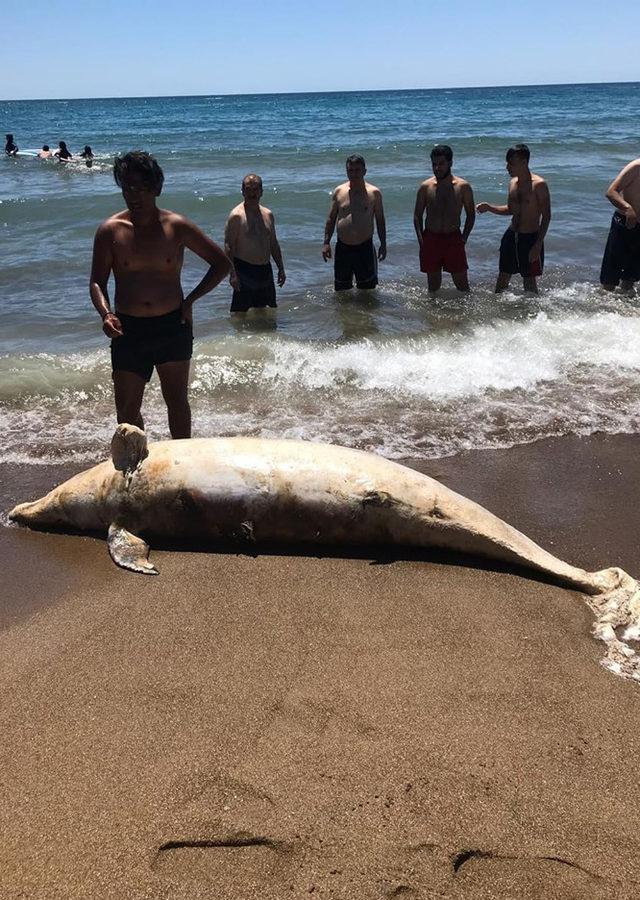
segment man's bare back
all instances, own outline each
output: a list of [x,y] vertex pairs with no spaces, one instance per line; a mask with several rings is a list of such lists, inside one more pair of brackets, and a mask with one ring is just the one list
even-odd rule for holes
[[381,204],[381,191],[375,186],[365,181],[361,190],[353,188],[348,181],[335,188],[332,203],[337,209],[337,217],[336,226],[338,239],[345,244],[355,246],[363,243],[373,237],[374,231],[374,219],[377,207]]
[[268,263],[270,259],[274,229],[274,218],[271,210],[261,205],[254,209],[247,210],[244,201],[234,208],[229,215],[226,228],[227,235],[233,239],[232,251],[234,256],[255,265],[263,265]]
[[[457,231],[460,227],[462,210],[465,203],[465,199],[471,190],[469,183],[465,180],[454,175],[450,175],[447,179],[440,180],[434,176],[424,181],[418,190],[417,205],[421,206],[422,215],[426,214],[425,231],[440,234],[447,234]],[[471,206],[473,201],[471,197]]]

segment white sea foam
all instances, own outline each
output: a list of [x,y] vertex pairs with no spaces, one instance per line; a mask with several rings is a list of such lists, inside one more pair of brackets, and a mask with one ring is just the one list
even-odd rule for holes
[[[468,315],[448,327],[432,326],[418,336],[373,337],[341,342],[300,341],[271,333],[246,333],[198,343],[191,392],[196,434],[247,434],[331,441],[378,451],[392,457],[434,457],[476,447],[500,447],[565,433],[640,432],[640,316],[632,306],[595,312],[572,312],[568,295],[549,308],[511,319]],[[114,424],[108,354],[100,350],[68,355],[7,356],[0,359],[0,461],[92,461],[105,450]],[[148,388],[144,411],[152,437],[166,436],[165,410],[155,379]]]

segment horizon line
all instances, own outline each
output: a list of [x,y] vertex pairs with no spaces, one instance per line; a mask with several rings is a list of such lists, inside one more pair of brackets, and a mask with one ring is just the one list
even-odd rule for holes
[[489,90],[499,88],[540,88],[593,86],[608,85],[627,85],[640,84],[636,79],[627,81],[557,82],[526,84],[503,84],[406,88],[389,88],[334,90],[321,91],[317,90],[244,92],[238,93],[220,91],[211,93],[181,94],[118,95],[83,97],[43,97],[21,98],[1,98],[0,103],[41,102],[66,102],[96,100],[132,100],[155,99],[190,99],[220,97],[293,96],[312,95],[353,94],[431,92],[446,91]]

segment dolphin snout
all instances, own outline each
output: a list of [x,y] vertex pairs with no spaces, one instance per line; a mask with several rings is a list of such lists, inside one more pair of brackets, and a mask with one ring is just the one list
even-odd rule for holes
[[12,509],[8,514],[8,520],[22,524],[26,524],[30,519],[29,512],[34,503],[20,503]]

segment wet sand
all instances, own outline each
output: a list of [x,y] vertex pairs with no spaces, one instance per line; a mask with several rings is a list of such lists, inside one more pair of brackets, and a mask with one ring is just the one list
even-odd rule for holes
[[[366,900],[377,898],[633,898],[640,895],[638,775],[640,689],[599,667],[600,646],[590,635],[591,613],[579,594],[510,572],[475,566],[469,561],[153,552],[161,577],[137,577],[113,567],[103,540],[3,528],[0,532],[0,897],[72,900],[91,898],[177,900],[315,897]],[[420,465],[423,470],[485,505],[560,556],[590,569],[616,564],[640,575],[637,436],[555,439],[507,451],[477,452]],[[41,494],[73,469],[0,467],[0,507]]]

